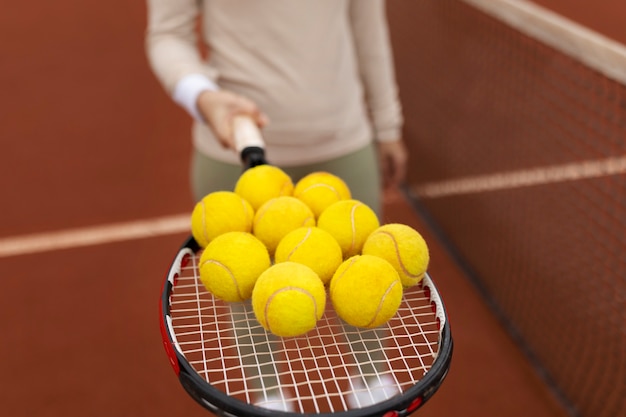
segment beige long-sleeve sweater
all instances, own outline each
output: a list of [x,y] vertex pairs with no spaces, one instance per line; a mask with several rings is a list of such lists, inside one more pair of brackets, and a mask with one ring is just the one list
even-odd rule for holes
[[[399,139],[402,121],[383,0],[148,0],[147,52],[152,69],[167,91],[173,95],[181,80],[200,74],[222,87],[252,99],[272,120],[263,132],[270,161],[279,165],[290,166],[316,162],[344,155],[363,147],[373,138],[382,141]],[[194,145],[208,156],[227,162],[238,163],[238,156],[220,146],[209,129],[203,122],[196,119],[193,130]],[[197,46],[196,30],[198,15],[202,22],[200,33],[210,52],[207,60],[203,60]]]

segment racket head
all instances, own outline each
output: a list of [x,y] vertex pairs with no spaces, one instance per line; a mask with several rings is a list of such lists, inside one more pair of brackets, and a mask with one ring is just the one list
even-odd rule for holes
[[[251,394],[240,387],[231,389],[225,386],[231,378],[228,374],[232,370],[245,379],[244,365],[235,358],[227,357],[212,361],[213,366],[221,361],[224,369],[206,370],[207,363],[198,364],[198,350],[208,350],[200,354],[212,357],[232,349],[233,338],[228,336],[229,328],[234,323],[228,318],[230,306],[216,299],[205,291],[197,276],[197,263],[201,250],[194,238],[189,236],[172,262],[163,284],[160,306],[162,340],[169,360],[184,389],[199,404],[216,415],[225,416],[291,416],[314,415],[322,417],[341,416],[347,417],[402,416],[408,415],[418,409],[431,398],[444,381],[451,363],[453,343],[450,327],[443,302],[428,273],[420,285],[407,290],[397,318],[389,322],[390,345],[398,344],[390,350],[389,356],[395,356],[390,366],[412,363],[415,367],[410,370],[401,370],[403,381],[400,393],[390,398],[366,407],[349,409],[343,399],[350,393],[350,387],[334,392],[309,393],[293,400],[298,412],[277,411],[254,405]],[[324,344],[336,337],[327,335],[341,333],[345,328],[328,307],[325,316],[316,330],[302,338],[281,339],[282,347],[275,355],[298,355],[313,344]],[[306,369],[301,372],[319,374],[319,380],[305,382],[320,387],[324,384],[336,387],[347,384],[344,375],[342,385],[332,381],[333,376],[323,376],[315,370]],[[280,387],[293,392],[305,390],[295,379]],[[402,357],[404,351],[426,344],[430,345],[416,356],[411,352]],[[331,358],[317,358],[324,363],[323,370],[333,366]],[[219,349],[204,349],[214,343],[223,344]],[[205,323],[197,322],[193,316],[205,316]],[[351,349],[339,341],[337,350]],[[278,376],[287,378],[288,369]],[[189,337],[199,339],[190,344]],[[251,326],[257,326],[250,315]],[[225,378],[212,378],[222,373]],[[199,309],[188,308],[195,303]],[[416,363],[431,361],[426,365]],[[399,336],[393,333],[404,333]]]

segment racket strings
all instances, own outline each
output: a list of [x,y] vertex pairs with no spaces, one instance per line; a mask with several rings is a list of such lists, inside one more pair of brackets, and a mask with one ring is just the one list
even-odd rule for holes
[[293,338],[278,338],[265,331],[257,321],[248,303],[227,303],[217,299],[207,292],[199,279],[197,268],[198,254],[188,264],[182,267],[171,297],[170,309],[173,329],[182,352],[196,371],[214,387],[249,404],[277,394],[302,412],[334,412],[348,409],[347,396],[369,390],[368,385],[357,381],[391,381],[396,391],[403,392],[418,382],[430,368],[436,358],[440,333],[436,315],[432,310],[430,297],[418,286],[407,289],[397,315],[384,326],[375,330],[353,328],[339,320],[329,303],[324,315],[314,330],[301,337]]

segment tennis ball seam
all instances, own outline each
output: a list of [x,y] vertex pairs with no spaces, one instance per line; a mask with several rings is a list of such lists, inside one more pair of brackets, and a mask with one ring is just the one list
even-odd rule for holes
[[350,218],[352,230],[352,238],[351,245],[349,249],[349,252],[353,252],[355,248],[356,244],[356,234],[357,236],[356,227],[356,209],[362,204],[358,203],[354,205],[353,206],[351,210]]
[[349,263],[345,265],[344,265],[339,275],[332,278],[333,287],[337,285],[339,285],[338,284],[340,280],[354,264],[357,260],[359,258],[355,257],[353,257],[347,261],[349,261]]
[[298,196],[302,196],[306,194],[307,192],[316,188],[323,188],[327,189],[333,193],[337,198],[337,199],[341,199],[341,197],[337,189],[334,187],[328,184],[316,183],[318,184],[313,184],[305,188],[298,193]]
[[291,258],[306,241],[312,233],[311,229],[309,229],[303,238],[295,245],[294,246],[288,255],[287,254],[286,260],[290,260]]
[[404,274],[414,279],[418,279],[424,275],[424,273],[416,274],[411,273],[406,267],[401,257],[399,248],[398,243],[395,237],[392,233],[385,231],[378,231],[377,234],[383,234],[388,236],[391,240],[394,246],[395,254],[398,262]]
[[290,192],[285,190],[289,190],[290,186],[293,186],[293,183],[289,180],[285,179],[282,184],[280,190],[280,196],[285,196],[290,194]]
[[209,242],[210,240],[208,234],[208,226],[206,220],[206,206],[205,202],[202,200],[199,202],[201,203],[202,211],[202,234],[205,240],[205,242]]
[[233,273],[227,266],[220,262],[212,259],[209,259],[204,262],[200,265],[200,269],[206,265],[207,264],[214,264],[224,269],[230,277],[234,285],[234,287],[240,300],[243,300],[244,298],[241,292],[240,286]]
[[255,226],[261,221],[263,217],[267,212],[269,208],[270,207],[275,203],[275,199],[270,199],[260,207],[257,211],[253,220],[253,226]]
[[245,199],[241,198],[241,203],[243,211],[245,214],[246,220],[250,223],[248,224],[252,225],[254,217],[254,211],[253,209],[251,213],[248,208],[252,206],[251,205],[249,206],[250,202],[249,204]]
[[[257,211],[253,220],[253,227],[256,227],[261,221],[272,205],[276,203],[277,199],[275,198],[269,200],[260,207]],[[315,220],[315,215],[309,216],[304,218],[300,226],[303,227],[307,225],[311,220]],[[287,196],[281,196],[284,197],[289,197]],[[296,200],[299,201],[301,200]],[[300,203],[303,204],[305,203]]]
[[376,310],[372,317],[372,319],[363,327],[370,327],[377,319],[380,313],[381,312],[387,296],[391,291],[399,282],[400,281],[394,281],[389,285],[384,294],[380,299],[380,301]]
[[268,311],[274,298],[279,294],[288,291],[297,291],[305,295],[310,298],[313,304],[314,308],[314,318],[317,322],[318,312],[318,308],[317,303],[315,298],[309,291],[299,287],[291,286],[280,288],[280,289],[274,292],[267,298],[263,314],[264,314],[264,320],[266,324],[268,330],[273,333],[272,327],[270,321],[268,317]]

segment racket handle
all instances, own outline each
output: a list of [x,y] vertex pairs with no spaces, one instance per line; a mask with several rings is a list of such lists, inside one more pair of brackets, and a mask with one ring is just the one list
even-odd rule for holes
[[244,116],[236,116],[233,121],[234,125],[234,131],[235,147],[240,156],[245,168],[249,168],[267,163],[265,156],[265,144],[260,131],[257,125],[250,117]]

